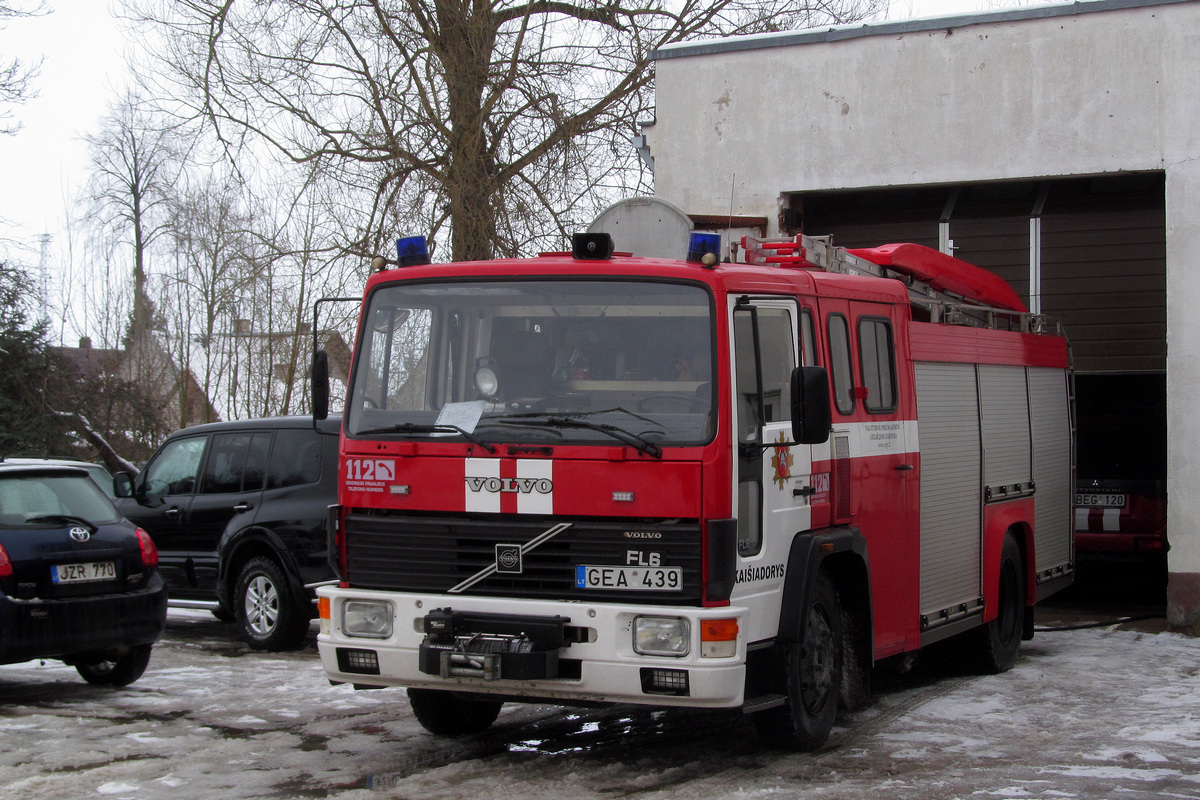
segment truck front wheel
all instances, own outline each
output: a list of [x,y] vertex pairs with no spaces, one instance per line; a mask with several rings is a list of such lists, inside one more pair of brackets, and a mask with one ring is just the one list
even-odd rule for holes
[[804,631],[800,641],[787,643],[783,652],[786,681],[786,701],[784,705],[755,714],[754,721],[762,737],[770,741],[777,741],[793,749],[804,751],[816,750],[825,742],[835,722],[842,678],[843,640],[842,616],[838,595],[828,575],[822,570],[818,575],[805,615]]
[[467,700],[447,691],[415,688],[409,688],[407,692],[414,715],[426,730],[437,735],[456,735],[478,733],[488,729],[496,719],[503,704],[499,701],[485,699]]

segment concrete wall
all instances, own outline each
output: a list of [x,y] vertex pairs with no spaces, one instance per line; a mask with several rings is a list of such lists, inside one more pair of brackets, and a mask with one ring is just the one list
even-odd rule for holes
[[669,48],[657,54],[657,123],[646,130],[655,162],[655,194],[694,214],[766,215],[775,233],[782,195],[791,192],[1089,175],[1127,171],[1164,170],[1166,175],[1168,322],[1169,530],[1172,543],[1168,611],[1172,625],[1195,628],[1200,617],[1200,329],[1200,1],[1149,3],[1136,0],[1101,1],[961,17],[739,39]]

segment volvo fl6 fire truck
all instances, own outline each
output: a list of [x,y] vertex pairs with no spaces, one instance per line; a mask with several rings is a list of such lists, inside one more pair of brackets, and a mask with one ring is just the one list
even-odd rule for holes
[[[744,242],[735,263],[719,263],[711,243],[694,245],[688,261],[615,254],[608,234],[580,234],[569,254],[432,265],[411,240],[398,241],[398,263],[377,258],[363,298],[342,426],[340,496],[330,518],[339,582],[320,589],[320,657],[330,680],[365,687],[405,686],[417,719],[434,734],[485,730],[506,701],[570,704],[617,703],[743,709],[770,742],[811,750],[826,741],[838,709],[864,703],[873,666],[955,636],[985,672],[1007,671],[1032,631],[1032,606],[1073,579],[1071,399],[1067,341],[1048,320],[1028,314],[1014,290],[991,273],[916,244],[847,251],[818,238]],[[319,352],[314,362],[314,409],[325,414],[327,385]]]

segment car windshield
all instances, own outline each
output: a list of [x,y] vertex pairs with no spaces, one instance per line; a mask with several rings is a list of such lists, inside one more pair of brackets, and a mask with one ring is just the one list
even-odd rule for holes
[[51,474],[23,473],[10,475],[0,475],[0,522],[8,525],[45,524],[57,518],[65,517],[97,524],[108,524],[119,520],[119,515],[111,501],[91,479],[82,474]]
[[351,436],[419,438],[462,437],[485,444],[532,441],[547,444],[566,442],[625,443],[653,454],[662,445],[702,444],[713,437],[713,304],[710,293],[699,285],[621,280],[559,280],[507,278],[491,281],[394,284],[373,292],[359,337],[361,348],[349,393],[347,429]]

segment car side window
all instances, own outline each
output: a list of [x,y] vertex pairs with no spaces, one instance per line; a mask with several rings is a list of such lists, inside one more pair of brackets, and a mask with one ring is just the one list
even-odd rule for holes
[[215,434],[205,466],[201,494],[238,493],[241,489],[241,484],[251,437],[250,433]]
[[189,437],[168,442],[146,468],[143,486],[146,493],[163,496],[167,495],[190,494],[195,490],[198,472],[206,441],[206,437]]
[[243,491],[260,491],[264,486],[272,434],[268,432],[259,432],[252,435],[248,451],[243,480]]
[[321,455],[321,435],[312,430],[304,429],[285,429],[277,432],[268,470],[267,488],[272,489],[317,482],[320,477]]

